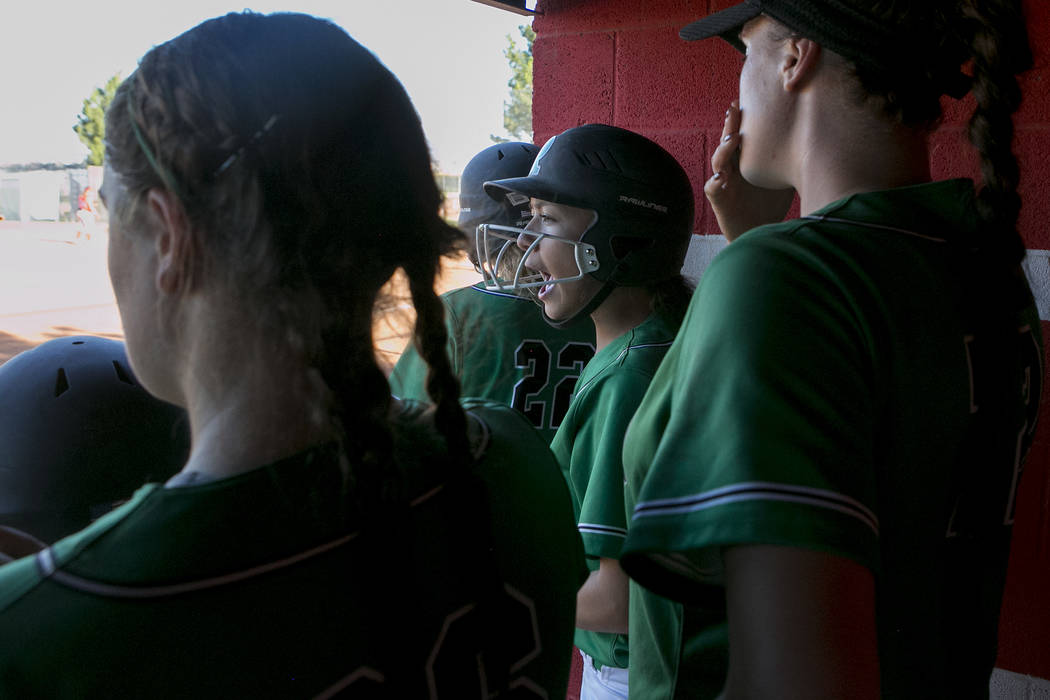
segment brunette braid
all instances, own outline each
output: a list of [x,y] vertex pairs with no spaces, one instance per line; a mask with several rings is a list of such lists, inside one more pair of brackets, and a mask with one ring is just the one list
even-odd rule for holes
[[421,255],[420,259],[406,266],[411,295],[417,316],[414,332],[414,343],[429,369],[425,388],[435,406],[435,424],[444,436],[450,453],[464,463],[471,462],[466,435],[466,417],[459,403],[460,388],[447,354],[447,334],[443,303],[434,291],[434,283],[437,266],[433,258]]
[[1012,149],[1014,130],[1012,116],[1021,103],[1022,95],[1016,76],[1032,66],[1032,57],[1020,0],[962,0],[960,4],[962,26],[966,28],[973,59],[973,91],[976,107],[969,123],[969,138],[979,153],[983,181],[977,197],[978,210],[987,229],[991,232],[1012,233],[1008,255],[1016,263],[1025,255],[1024,245],[1015,228],[1022,201],[1016,190],[1019,182],[1019,167]]
[[940,95],[951,92],[954,83],[960,79],[959,68],[972,59],[971,89],[977,104],[969,123],[969,138],[979,154],[982,179],[976,201],[985,232],[995,234],[987,243],[1015,264],[1024,256],[1024,245],[1015,229],[1021,201],[1017,192],[1019,169],[1012,148],[1014,130],[1012,116],[1019,106],[1022,97],[1016,76],[1031,67],[1032,57],[1020,0],[959,0],[954,4],[903,2],[899,0],[879,0],[863,7],[873,16],[900,28],[905,44],[924,47],[917,65],[902,66],[897,70],[874,71],[856,65],[855,72],[865,94],[882,100],[884,111],[907,125],[932,129],[941,119]]
[[175,193],[191,223],[197,264],[189,268],[253,301],[256,317],[245,322],[270,327],[280,347],[251,349],[256,352],[290,352],[302,358],[328,400],[318,409],[346,450],[348,495],[371,510],[402,497],[392,447],[389,388],[374,356],[371,321],[379,288],[399,266],[411,272],[419,319],[417,336],[428,349],[424,357],[434,368],[430,389],[438,408],[437,424],[454,454],[468,456],[465,417],[457,403],[458,387],[448,368],[441,305],[430,288],[441,257],[457,248],[461,235],[437,216],[442,197],[435,184],[420,122],[402,86],[372,55],[333,24],[302,15],[234,13],[207,22],[148,53],[118,91],[108,115],[107,161],[127,186],[130,217],[150,188],[163,188]]

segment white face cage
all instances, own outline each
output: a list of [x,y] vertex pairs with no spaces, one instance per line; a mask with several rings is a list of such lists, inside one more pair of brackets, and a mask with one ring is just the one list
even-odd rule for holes
[[[480,224],[477,229],[476,241],[477,255],[485,289],[492,291],[516,292],[554,284],[578,280],[600,268],[595,248],[589,244],[560,237],[508,226],[493,224]],[[544,238],[573,246],[577,274],[567,277],[545,279],[527,266],[528,258]],[[523,234],[534,239],[523,253],[517,246],[518,237]]]

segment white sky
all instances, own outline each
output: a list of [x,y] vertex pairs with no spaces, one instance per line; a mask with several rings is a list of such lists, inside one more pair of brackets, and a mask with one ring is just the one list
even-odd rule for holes
[[314,0],[286,3],[261,0],[245,6],[230,0],[178,0],[154,3],[147,0],[33,0],[5,2],[0,14],[0,163],[81,162],[88,152],[71,129],[85,97],[118,70],[125,78],[135,67],[138,59],[150,48],[211,17],[247,7],[258,12],[301,11],[332,19],[378,56],[401,79],[420,114],[435,159],[444,172],[458,172],[476,152],[491,144],[489,134],[503,135],[502,112],[510,71],[503,53],[508,33],[519,38],[517,27],[530,19],[467,0]]

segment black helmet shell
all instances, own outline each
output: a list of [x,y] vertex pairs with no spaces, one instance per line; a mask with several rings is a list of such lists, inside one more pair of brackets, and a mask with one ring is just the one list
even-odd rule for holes
[[644,286],[680,274],[691,235],[694,215],[694,195],[687,175],[676,159],[655,143],[635,132],[605,124],[588,124],[569,129],[549,140],[540,151],[528,176],[485,182],[486,194],[498,201],[520,195],[597,211],[597,221],[580,239],[595,247],[600,267],[590,274],[599,280],[622,286]]
[[457,226],[464,231],[471,231],[483,222],[517,227],[527,220],[530,212],[527,200],[513,204],[505,198],[497,201],[488,196],[483,187],[486,181],[520,177],[527,175],[539,150],[535,145],[523,142],[505,142],[485,148],[472,158],[463,171],[460,181],[460,193],[459,197],[460,211]]
[[79,336],[53,339],[14,357],[0,367],[0,523],[25,531],[49,543],[84,527],[119,501],[126,499],[143,483],[165,480],[184,466],[189,450],[189,427],[185,411],[151,396],[136,380],[127,361],[123,342],[99,337]]

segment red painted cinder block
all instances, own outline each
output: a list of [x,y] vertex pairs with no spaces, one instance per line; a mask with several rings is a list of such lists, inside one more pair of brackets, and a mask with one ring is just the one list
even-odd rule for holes
[[676,158],[688,175],[693,189],[696,205],[693,231],[698,234],[711,233],[718,233],[717,227],[713,230],[706,230],[703,225],[707,202],[703,192],[703,186],[710,168],[707,154],[705,133],[697,131],[662,131],[651,129],[632,129],[652,140],[660,145]]
[[713,13],[734,5],[739,4],[740,0],[708,0],[708,11],[704,13],[704,15]]
[[[998,667],[1043,678],[1050,678],[1050,599],[1047,592],[1050,585],[1050,467],[1050,420],[1045,420],[1050,411],[1045,392],[1041,412],[1043,416],[1022,478],[1018,494],[1010,561],[1000,621]],[[1043,322],[1043,336],[1050,342],[1050,323]]]
[[721,127],[725,110],[738,93],[738,77],[741,60],[740,54],[725,42],[717,41],[686,42],[678,38],[678,25],[653,29],[621,31],[617,33],[614,115],[617,124],[630,128],[656,127],[669,129]]
[[978,180],[980,176],[979,160],[976,152],[969,143],[965,127],[957,124],[943,126],[930,136],[929,143],[931,175],[935,180],[962,177]]
[[1038,123],[1045,127],[1050,123],[1050,3],[1045,0],[1026,0],[1023,4],[1026,15],[1030,44],[1032,48],[1034,67],[1023,77],[1022,84],[1024,100],[1017,116],[1021,123]]
[[534,90],[533,113],[533,126],[536,143],[541,144],[552,136],[568,128],[586,123],[611,123],[613,116],[614,35],[603,33],[564,35],[552,38],[538,35],[534,45],[534,85],[541,86]]
[[[1021,126],[1016,132],[1015,149],[1020,165],[1020,184],[1018,190],[1022,198],[1022,209],[1019,216],[1018,227],[1028,248],[1050,249],[1050,179],[1047,172],[1047,165],[1050,161],[1050,129],[1045,125]],[[1050,412],[1043,415],[1046,422],[1050,424]],[[1050,589],[1048,587],[1048,599],[1050,599]],[[1050,580],[1046,583],[1050,587]]]
[[606,0],[540,0],[536,9],[544,13],[535,18],[533,26],[537,32],[589,31],[657,26],[665,24],[681,25],[706,14],[706,0],[646,0],[642,2],[618,2]]
[[[1020,170],[1020,182],[1018,190],[1022,198],[1022,209],[1019,216],[1018,228],[1029,249],[1050,249],[1050,179],[1046,175],[1046,163],[1050,162],[1050,131],[1043,127],[1022,125],[1016,130],[1014,152],[1018,159]],[[930,138],[931,174],[936,179],[955,177],[967,177],[980,182],[979,156],[968,140],[965,128],[960,126],[944,126]]]
[[[1019,76],[1018,83],[1022,91],[1023,97],[1021,104],[1014,116],[1014,122],[1016,126],[1035,124],[1045,124],[1050,121],[1050,68],[1045,57],[1030,70]],[[959,101],[946,97],[942,97],[943,123],[966,126],[977,104],[971,92]],[[1050,16],[1045,21],[1050,24]],[[1050,37],[1046,40],[1050,44]]]

